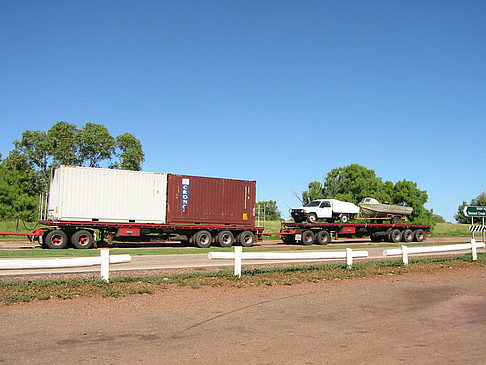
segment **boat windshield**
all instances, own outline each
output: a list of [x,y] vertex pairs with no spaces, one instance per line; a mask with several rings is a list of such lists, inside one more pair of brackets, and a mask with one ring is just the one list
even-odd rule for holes
[[305,206],[308,207],[314,207],[319,206],[320,202],[320,201],[315,200],[317,201],[312,201]]

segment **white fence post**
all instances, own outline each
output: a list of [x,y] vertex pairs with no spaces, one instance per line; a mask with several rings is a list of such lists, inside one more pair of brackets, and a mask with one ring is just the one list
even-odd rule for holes
[[401,246],[402,252],[402,257],[403,263],[404,265],[408,265],[409,261],[408,258],[408,247],[404,245]]
[[475,239],[471,239],[471,243],[472,259],[475,261],[477,261],[477,248],[476,241]]
[[236,246],[234,247],[235,251],[235,255],[234,272],[234,276],[239,276],[237,277],[241,278],[242,264],[242,251],[243,247],[239,246]]
[[109,249],[100,249],[101,265],[101,279],[104,281],[108,283],[109,281],[109,266],[110,260],[109,253]]
[[353,256],[352,249],[348,248],[346,248],[346,259],[348,268],[351,268],[353,263]]

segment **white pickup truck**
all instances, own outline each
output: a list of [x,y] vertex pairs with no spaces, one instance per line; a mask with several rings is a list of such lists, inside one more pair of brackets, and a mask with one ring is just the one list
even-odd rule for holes
[[295,209],[291,209],[290,213],[295,222],[299,223],[307,220],[308,222],[313,223],[320,219],[325,219],[331,222],[339,220],[343,223],[347,222],[360,212],[360,208],[353,203],[340,201],[335,199],[322,199],[312,201],[304,207]]

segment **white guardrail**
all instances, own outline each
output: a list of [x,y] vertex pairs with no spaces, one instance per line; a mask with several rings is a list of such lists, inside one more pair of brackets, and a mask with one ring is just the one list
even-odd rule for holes
[[234,275],[240,277],[241,277],[241,268],[243,259],[248,260],[301,260],[308,259],[312,260],[327,259],[346,259],[348,267],[352,267],[353,258],[363,258],[368,257],[368,251],[354,251],[347,247],[345,251],[323,252],[253,252],[242,252],[242,246],[234,246],[235,252],[210,252],[208,255],[209,259],[217,259],[234,260]]
[[408,266],[408,258],[409,254],[427,253],[442,252],[457,251],[464,250],[471,250],[473,260],[477,262],[477,248],[481,248],[485,247],[485,242],[478,242],[477,243],[475,239],[471,239],[471,243],[465,244],[458,244],[443,246],[436,246],[414,247],[409,247],[402,245],[401,248],[383,250],[383,256],[390,256],[401,255],[404,264]]
[[131,261],[131,257],[129,254],[117,255],[109,255],[109,249],[100,249],[100,257],[61,258],[47,259],[4,259],[0,260],[0,269],[12,270],[13,269],[38,269],[61,268],[84,267],[99,265],[101,265],[100,271],[102,280],[109,282],[109,265],[112,264],[126,263]]
[[[243,259],[248,260],[302,260],[307,259],[311,260],[334,259],[346,259],[348,267],[352,267],[353,258],[364,258],[368,257],[368,251],[354,251],[347,247],[345,251],[321,252],[246,252],[242,253],[242,247],[234,246],[235,252],[210,252],[208,255],[209,259],[217,259],[234,260],[234,275],[241,278],[241,268]],[[403,263],[408,266],[408,254],[442,252],[466,250],[471,250],[473,260],[477,261],[477,248],[481,248],[485,247],[484,242],[477,242],[472,238],[471,243],[465,244],[459,244],[443,246],[435,246],[413,247],[401,246],[401,248],[383,250],[383,256],[389,256],[402,255]]]

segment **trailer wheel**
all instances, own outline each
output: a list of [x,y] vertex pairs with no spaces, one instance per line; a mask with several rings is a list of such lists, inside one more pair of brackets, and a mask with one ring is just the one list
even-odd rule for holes
[[395,243],[397,243],[401,241],[402,237],[402,232],[398,229],[393,229],[389,235],[389,241]]
[[328,231],[324,230],[321,230],[316,234],[315,239],[316,243],[320,244],[321,245],[325,245],[329,243],[331,239],[331,237]]
[[238,242],[244,247],[252,247],[255,239],[254,234],[250,231],[242,231],[238,236]]
[[307,217],[307,221],[310,223],[315,223],[317,220],[317,215],[314,213],[310,213]]
[[306,245],[311,245],[314,243],[315,237],[314,233],[310,230],[305,230],[307,231],[302,232],[301,242]]
[[232,232],[230,231],[220,231],[217,236],[217,240],[218,244],[222,247],[231,247],[234,242],[234,236]]
[[407,242],[407,243],[412,241],[414,237],[414,236],[413,232],[409,229],[406,229],[402,234],[402,241]]
[[80,249],[88,249],[92,247],[94,242],[94,239],[92,233],[86,230],[79,230],[73,234],[71,238],[71,242],[75,248]]
[[60,230],[54,230],[48,232],[45,238],[45,244],[48,248],[53,249],[61,249],[66,247],[67,243],[68,240],[67,235],[64,231]]
[[392,223],[395,224],[399,224],[401,220],[401,216],[394,216],[392,219]]
[[202,230],[197,232],[194,236],[194,242],[198,247],[202,248],[206,248],[210,246],[211,244],[212,238],[211,233],[205,230]]
[[348,215],[346,214],[342,214],[344,215],[341,215],[340,219],[341,223],[347,223],[349,219]]
[[414,240],[417,242],[422,242],[424,240],[425,236],[425,234],[423,230],[421,229],[417,229],[414,233]]

